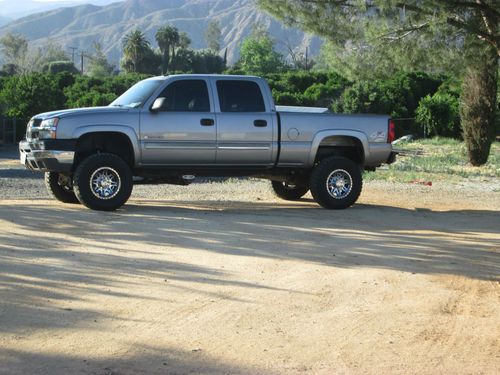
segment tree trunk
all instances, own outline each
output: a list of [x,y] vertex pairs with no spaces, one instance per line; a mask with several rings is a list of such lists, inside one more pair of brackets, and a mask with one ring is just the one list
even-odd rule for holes
[[463,134],[469,157],[470,163],[474,166],[480,166],[487,162],[492,142],[495,136],[495,120],[497,109],[498,71],[498,55],[495,48],[483,42],[478,41],[477,39],[467,43],[467,67],[462,87],[462,91],[460,103],[460,115]]

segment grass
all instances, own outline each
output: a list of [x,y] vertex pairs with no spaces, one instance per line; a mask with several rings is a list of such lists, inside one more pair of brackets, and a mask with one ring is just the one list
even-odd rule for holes
[[394,146],[394,148],[409,151],[421,151],[422,155],[398,156],[397,161],[391,165],[380,168],[375,172],[367,172],[364,177],[367,180],[382,180],[402,182],[409,182],[417,180],[428,181],[438,181],[459,182],[465,179],[485,180],[489,181],[500,177],[500,142],[493,142],[488,162],[480,167],[473,167],[468,161],[467,153],[464,142],[452,139],[438,137],[410,142],[402,142]]

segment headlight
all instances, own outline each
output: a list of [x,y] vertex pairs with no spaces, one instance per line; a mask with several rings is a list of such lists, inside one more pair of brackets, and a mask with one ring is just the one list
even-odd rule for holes
[[39,138],[42,139],[49,139],[47,138],[55,139],[56,137],[57,127],[59,120],[59,118],[55,117],[56,118],[51,118],[43,120],[40,124],[39,129]]

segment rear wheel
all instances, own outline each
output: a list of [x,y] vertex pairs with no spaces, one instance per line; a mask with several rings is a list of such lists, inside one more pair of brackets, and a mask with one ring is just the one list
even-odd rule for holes
[[272,187],[276,195],[284,200],[288,200],[292,201],[297,200],[304,196],[308,192],[309,188],[305,186],[297,184],[293,184],[288,182],[276,181],[272,181]]
[[362,186],[361,168],[352,160],[342,157],[330,157],[323,160],[313,169],[310,179],[310,190],[316,202],[325,208],[332,209],[344,209],[349,207],[356,202],[361,192]]
[[56,199],[64,203],[79,203],[79,202],[73,190],[72,180],[70,176],[61,174],[56,172],[46,172],[44,178],[46,187],[49,193]]
[[75,193],[79,201],[87,207],[95,210],[110,211],[118,209],[127,201],[131,194],[133,186],[133,176],[130,168],[121,158],[116,155],[107,153],[98,153],[90,156],[83,160],[77,168],[74,175],[73,182]]

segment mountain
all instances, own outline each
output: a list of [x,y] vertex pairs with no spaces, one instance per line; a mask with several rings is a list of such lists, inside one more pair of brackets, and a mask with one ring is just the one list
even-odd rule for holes
[[9,17],[4,16],[0,14],[0,27],[10,22],[12,19]]
[[20,18],[34,13],[38,13],[64,7],[86,4],[87,3],[97,5],[106,5],[117,1],[119,0],[83,0],[61,1],[55,1],[51,2],[36,0],[0,0],[0,21],[3,17],[11,20]]
[[254,0],[128,0],[103,6],[98,6],[89,4],[62,8],[35,14],[16,20],[0,28],[0,36],[8,32],[23,34],[36,46],[43,46],[49,39],[67,48],[72,47],[90,51],[93,42],[100,42],[109,60],[117,64],[122,54],[122,40],[125,34],[136,28],[143,30],[154,47],[156,44],[154,38],[157,29],[166,24],[174,25],[181,31],[186,31],[192,41],[192,48],[206,48],[204,33],[209,21],[216,19],[220,22],[223,38],[222,47],[228,49],[228,60],[231,64],[238,59],[240,42],[250,34],[254,25],[258,23],[264,25],[277,43],[276,48],[286,55],[288,53],[287,46],[292,46],[303,52],[308,46],[310,55],[318,54],[322,40],[295,29],[286,28],[279,22],[257,9]]

